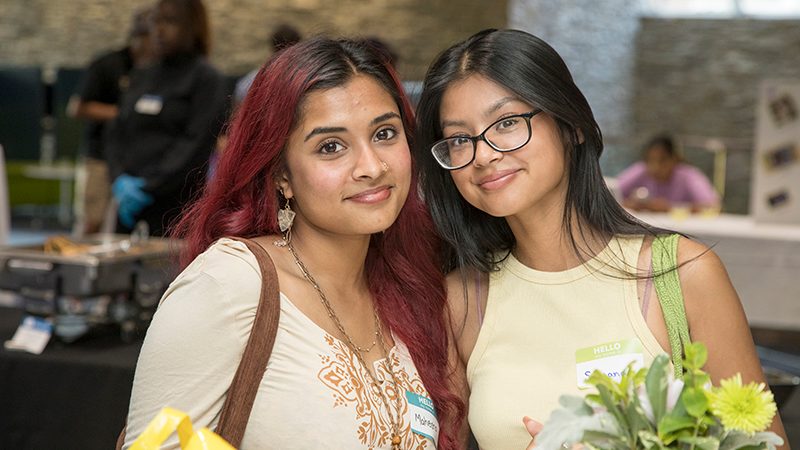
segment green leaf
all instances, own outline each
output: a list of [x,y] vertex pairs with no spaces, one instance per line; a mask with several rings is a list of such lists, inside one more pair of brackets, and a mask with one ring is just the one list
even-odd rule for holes
[[648,431],[640,431],[638,436],[640,441],[645,449],[655,449],[662,450],[667,449],[659,438],[655,433]]
[[613,380],[605,374],[598,370],[592,372],[587,380],[587,383],[593,385],[599,389],[600,386],[604,386],[610,393],[613,393],[615,399],[621,398],[623,394],[619,385]]
[[544,425],[543,429],[535,438],[537,450],[562,450],[562,443],[570,445],[581,441],[585,431],[590,430],[619,434],[615,419],[605,412],[595,413],[580,397],[568,396],[561,396],[559,400],[563,407],[553,411]]
[[680,398],[689,414],[694,417],[699,418],[705,416],[709,406],[709,401],[704,390],[692,387],[688,387],[683,390]]
[[582,438],[581,443],[585,445],[587,444],[595,447],[604,449],[613,448],[625,449],[629,448],[626,441],[617,433],[611,433],[603,431],[586,430]]
[[719,420],[715,416],[707,415],[703,417],[702,416],[701,422],[703,425],[713,430],[715,430],[718,428],[722,429]]
[[718,450],[720,445],[719,440],[713,437],[698,437],[693,436],[689,437],[682,437],[678,439],[679,442],[689,444],[699,448],[702,450]]
[[646,415],[640,403],[639,398],[635,395],[633,395],[630,403],[625,408],[626,418],[630,427],[630,435],[632,438],[636,438],[641,430],[653,431],[653,427]]
[[588,416],[593,414],[593,410],[582,398],[578,396],[567,395],[563,395],[559,397],[559,403],[563,408],[568,410],[579,416]]
[[603,385],[598,385],[597,388],[603,404],[611,415],[615,418],[622,429],[624,431],[626,436],[630,436],[627,431],[629,429],[629,425],[620,407],[616,404],[610,391]]
[[[694,429],[695,424],[695,420],[688,416],[678,416],[673,414],[669,414],[664,416],[658,424],[658,436],[667,443],[666,439],[668,435],[673,434],[679,431],[689,429]],[[671,443],[674,439],[670,439]]]
[[685,359],[684,360],[684,368],[691,370],[700,370],[706,363],[708,354],[705,346],[699,342],[695,342],[686,345],[684,348]]
[[[672,410],[669,414],[675,417],[690,417],[683,402],[679,399],[674,406]],[[686,387],[682,388],[686,390]]]
[[634,382],[637,387],[645,383],[646,377],[648,373],[648,368],[643,368],[641,369],[640,369],[635,373]]
[[732,431],[721,441],[719,450],[731,450],[744,449],[749,447],[760,448],[765,448],[769,450],[773,450],[778,446],[784,445],[784,440],[772,432],[761,432],[751,435],[738,431]]
[[586,398],[587,403],[592,403],[598,405],[602,405],[602,400],[599,395],[600,394],[587,394],[585,398]]
[[654,360],[647,373],[645,381],[645,387],[653,412],[655,423],[659,422],[666,412],[666,395],[669,378],[669,360],[666,355],[660,354]]

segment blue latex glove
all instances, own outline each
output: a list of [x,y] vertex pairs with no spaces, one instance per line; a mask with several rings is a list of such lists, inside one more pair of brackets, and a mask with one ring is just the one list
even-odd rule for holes
[[113,181],[112,188],[112,192],[115,198],[119,202],[118,215],[120,221],[125,227],[132,228],[135,224],[135,218],[145,207],[153,203],[154,199],[151,195],[144,191],[143,188],[146,182],[143,178],[136,177],[126,174],[122,174]]

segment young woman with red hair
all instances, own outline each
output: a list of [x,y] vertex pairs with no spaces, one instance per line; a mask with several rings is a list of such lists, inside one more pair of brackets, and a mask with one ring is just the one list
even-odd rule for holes
[[[184,264],[189,264],[168,289],[148,331],[137,367],[128,422],[128,446],[164,405],[185,410],[197,426],[214,426],[252,325],[262,285],[257,260],[244,244],[224,236],[250,237],[269,253],[277,268],[281,297],[277,337],[242,442],[242,449],[343,448],[398,449],[460,447],[459,430],[465,408],[450,386],[452,356],[444,319],[445,291],[435,252],[438,248],[431,221],[417,192],[409,151],[413,116],[395,73],[368,46],[354,41],[312,38],[278,53],[261,69],[230,127],[229,141],[211,184],[178,223],[174,234],[185,239]],[[433,402],[438,422],[411,424],[411,402]]]

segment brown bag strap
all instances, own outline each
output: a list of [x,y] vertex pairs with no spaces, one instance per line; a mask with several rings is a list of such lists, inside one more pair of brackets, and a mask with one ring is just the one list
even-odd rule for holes
[[259,303],[251,332],[221,411],[220,417],[215,431],[237,449],[240,446],[248,420],[276,338],[280,313],[279,283],[274,263],[265,249],[255,242],[244,238],[231,238],[245,244],[256,257],[261,271],[262,281]]

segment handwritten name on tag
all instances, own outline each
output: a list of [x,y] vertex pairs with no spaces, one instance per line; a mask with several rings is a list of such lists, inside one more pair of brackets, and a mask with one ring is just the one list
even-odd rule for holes
[[406,396],[409,405],[408,418],[412,432],[430,439],[434,442],[434,447],[436,447],[439,433],[439,426],[432,400],[429,398],[406,390]]

